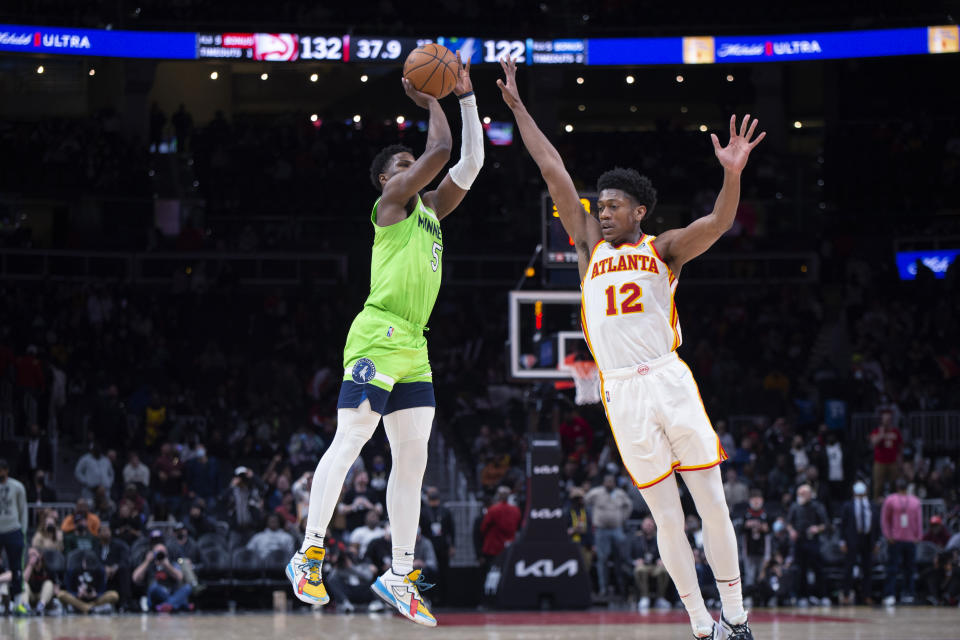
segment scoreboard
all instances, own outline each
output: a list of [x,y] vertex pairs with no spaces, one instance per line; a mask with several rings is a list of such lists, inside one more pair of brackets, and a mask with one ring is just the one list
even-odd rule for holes
[[[543,264],[545,269],[558,268],[576,268],[578,264],[578,258],[576,248],[572,239],[563,228],[556,206],[548,193],[544,192],[541,199],[542,204]],[[579,192],[580,201],[586,211],[589,215],[596,216],[597,194],[590,192]]]
[[156,59],[209,59],[283,61],[321,61],[335,63],[398,64],[417,46],[434,41],[456,50],[475,64],[494,64],[507,55],[526,65],[665,65],[774,62],[960,53],[960,31],[955,24],[886,29],[755,35],[701,35],[662,37],[536,39],[524,37],[492,39],[462,36],[442,36],[425,38],[377,36],[328,33],[202,32],[155,32],[7,24],[0,24],[0,51],[22,53]]
[[379,36],[330,35],[282,33],[255,33],[224,32],[222,33],[197,33],[197,59],[226,59],[268,61],[308,61],[376,63],[395,64],[404,60],[411,51],[425,44],[436,42],[454,51],[459,50],[463,59],[475,64],[496,63],[503,57],[510,57],[522,64],[584,64],[586,60],[586,41],[582,39],[536,40],[532,39],[504,40],[463,37],[413,38],[391,38]]

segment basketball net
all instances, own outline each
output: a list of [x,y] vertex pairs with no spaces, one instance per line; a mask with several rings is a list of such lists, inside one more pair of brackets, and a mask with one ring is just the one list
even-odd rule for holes
[[600,385],[600,380],[598,368],[594,361],[577,361],[568,365],[574,378],[575,388],[575,403],[578,405],[595,404],[601,402]]

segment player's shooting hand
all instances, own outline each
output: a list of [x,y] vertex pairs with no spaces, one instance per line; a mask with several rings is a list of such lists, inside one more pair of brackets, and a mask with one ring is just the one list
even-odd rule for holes
[[462,62],[459,49],[455,53],[458,64],[457,81],[453,90],[454,95],[459,96],[469,92],[473,91],[472,82],[470,76],[470,60],[468,59],[465,64]]
[[727,145],[722,147],[716,134],[711,134],[711,139],[718,159],[725,170],[737,174],[741,173],[745,166],[750,153],[765,136],[765,132],[761,132],[755,139],[754,134],[759,120],[754,119],[750,124],[751,117],[747,113],[742,122],[738,133],[736,129],[736,116],[732,115],[730,121],[730,140]]
[[505,74],[506,82],[500,79],[497,80],[497,86],[500,88],[502,96],[507,105],[512,109],[522,106],[522,102],[517,89],[516,78],[516,61],[508,57],[504,57],[500,59],[500,64]]
[[402,85],[408,97],[421,108],[428,109],[432,103],[436,103],[436,98],[428,94],[419,91],[415,89],[410,81],[405,78],[401,78]]

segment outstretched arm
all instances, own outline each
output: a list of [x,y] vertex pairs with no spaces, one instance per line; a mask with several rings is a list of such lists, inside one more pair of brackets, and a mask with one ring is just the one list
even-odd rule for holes
[[458,66],[458,79],[453,92],[459,99],[462,123],[462,139],[460,159],[448,172],[435,191],[424,194],[424,202],[442,219],[450,213],[460,204],[479,173],[484,161],[484,147],[483,134],[472,84],[469,74],[470,68],[470,60],[464,65],[460,60],[459,50],[457,54]]
[[404,220],[407,215],[406,206],[409,201],[432,181],[449,160],[452,143],[451,134],[446,118],[436,98],[418,91],[404,78],[402,82],[407,95],[419,106],[429,110],[429,125],[426,146],[422,155],[405,171],[396,175],[385,184],[378,212],[377,225],[387,226]]
[[577,251],[580,276],[582,281],[588,266],[591,250],[602,238],[599,222],[585,211],[573,182],[557,150],[538,127],[520,99],[516,82],[516,65],[513,60],[504,58],[500,60],[507,81],[497,80],[503,99],[513,112],[525,146],[539,168],[554,202],[564,228],[573,240]]
[[743,119],[738,135],[736,129],[736,115],[730,117],[730,142],[722,148],[715,133],[711,135],[715,153],[724,170],[724,182],[711,213],[696,220],[686,227],[667,231],[659,235],[654,242],[657,252],[676,274],[686,262],[705,252],[733,225],[740,199],[740,177],[751,151],[766,136],[764,131],[751,142],[758,122],[754,119],[751,125],[749,113]]

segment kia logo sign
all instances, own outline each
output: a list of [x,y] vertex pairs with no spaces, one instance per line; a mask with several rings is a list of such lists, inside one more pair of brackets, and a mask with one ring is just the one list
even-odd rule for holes
[[518,578],[530,577],[545,578],[554,578],[559,577],[565,574],[570,577],[575,576],[578,572],[578,563],[576,559],[570,559],[555,568],[552,559],[540,559],[528,565],[522,560],[515,565],[515,573]]
[[544,508],[540,509],[534,509],[530,511],[530,519],[557,519],[561,518],[563,514],[561,509],[551,509]]
[[276,61],[293,61],[299,58],[299,45],[297,35],[284,33],[275,34],[257,33],[254,36],[253,58],[257,60]]
[[538,475],[559,474],[559,465],[539,465],[533,467],[532,471],[534,475]]

